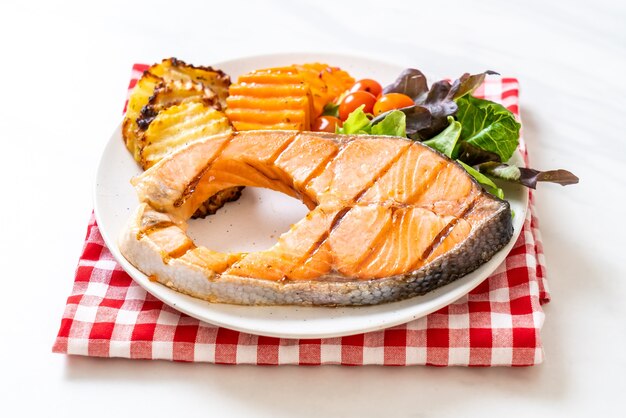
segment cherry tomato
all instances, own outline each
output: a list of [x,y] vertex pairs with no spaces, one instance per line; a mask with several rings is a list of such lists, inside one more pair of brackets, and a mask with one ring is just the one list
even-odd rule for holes
[[415,105],[414,101],[408,96],[400,93],[389,93],[380,97],[375,104],[373,111],[374,115],[378,115],[393,109],[398,109]]
[[357,91],[347,94],[343,99],[340,104],[339,109],[339,115],[341,120],[344,121],[347,119],[349,114],[360,106],[365,105],[363,111],[366,113],[372,113],[374,105],[376,102],[376,97],[370,93],[363,91]]
[[363,79],[358,81],[351,87],[350,92],[363,91],[370,93],[376,97],[379,97],[382,92],[382,87],[377,81],[370,79]]
[[325,132],[335,133],[336,126],[341,126],[341,121],[337,118],[332,116],[328,116],[324,115],[317,118],[312,125],[312,131],[316,131]]

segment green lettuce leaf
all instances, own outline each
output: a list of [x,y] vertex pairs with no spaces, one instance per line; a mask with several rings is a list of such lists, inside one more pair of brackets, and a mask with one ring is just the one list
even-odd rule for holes
[[490,101],[476,98],[470,95],[465,95],[457,100],[458,107],[457,118],[462,125],[461,139],[469,144],[486,151],[497,154],[502,162],[508,161],[518,146],[519,132],[521,126],[515,119],[513,114],[501,105]]
[[566,170],[561,169],[544,171],[493,162],[482,163],[477,167],[480,172],[491,177],[523,185],[530,188],[535,189],[537,182],[550,182],[560,184],[563,186],[573,184],[577,184],[579,180],[574,174]]
[[[491,71],[486,71],[482,73],[473,75],[466,73],[452,83],[446,80],[441,80],[433,83],[429,89],[426,78],[422,72],[416,69],[408,68],[402,72],[394,82],[383,89],[383,93],[400,93],[411,97],[416,104],[399,110],[406,114],[407,122],[406,133],[411,139],[423,141],[433,138],[448,126],[447,118],[456,114],[458,109],[456,100],[469,94],[482,84],[486,75],[495,73]],[[376,117],[375,121],[384,118],[385,114]]]
[[376,124],[372,126],[371,131],[371,135],[382,135],[406,137],[406,115],[402,112],[398,110],[394,110],[387,114],[387,115],[383,120]]
[[501,161],[499,155],[492,152],[486,151],[482,149],[472,145],[464,141],[459,141],[457,144],[457,148],[455,151],[455,157],[461,160],[465,163],[471,166],[475,166],[479,164],[492,161],[499,162]]
[[364,110],[364,104],[349,114],[348,118],[344,122],[342,127],[336,127],[336,133],[341,134],[371,134],[371,123]]
[[339,117],[339,105],[331,102],[326,104],[323,109],[322,115],[324,116],[328,116]]
[[449,116],[448,119],[448,127],[431,139],[422,143],[438,151],[451,158],[453,158],[453,156],[462,128],[461,124],[457,121],[455,121],[453,117]]
[[336,127],[336,133],[341,134],[368,134],[406,137],[406,117],[403,112],[396,110],[386,113],[386,116],[375,124],[367,116],[367,114],[363,111],[364,105],[351,112],[341,127]]
[[476,179],[479,183],[485,187],[487,191],[501,199],[504,199],[504,194],[503,190],[496,185],[491,179],[472,167],[466,164],[459,160],[456,161],[462,165],[469,174]]

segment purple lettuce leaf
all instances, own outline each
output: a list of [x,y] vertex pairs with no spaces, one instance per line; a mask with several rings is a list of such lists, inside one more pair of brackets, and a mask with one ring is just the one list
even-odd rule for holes
[[569,171],[562,169],[544,171],[493,162],[487,162],[478,165],[477,167],[480,172],[490,177],[524,185],[524,186],[535,189],[538,182],[550,182],[560,184],[563,186],[579,183],[579,178]]
[[[415,105],[398,110],[405,113],[407,120],[407,135],[414,140],[424,141],[437,135],[448,126],[448,116],[454,116],[458,109],[455,100],[472,92],[483,82],[486,74],[495,74],[491,71],[486,71],[482,73],[473,75],[466,73],[452,83],[446,80],[436,81],[429,89],[426,78],[422,72],[416,69],[408,68],[402,72],[394,82],[383,89],[383,93],[402,93],[414,99]],[[387,115],[383,114],[378,116],[375,120],[382,119]]]

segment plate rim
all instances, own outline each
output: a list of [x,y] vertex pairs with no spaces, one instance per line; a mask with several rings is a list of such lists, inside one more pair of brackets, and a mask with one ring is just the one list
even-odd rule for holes
[[[520,187],[524,211],[514,216],[522,216],[522,223],[518,230],[514,229],[512,239],[488,261],[472,272],[427,294],[441,293],[440,297],[447,295],[454,295],[445,299],[445,303],[431,303],[429,307],[411,315],[402,315],[392,320],[381,320],[367,326],[363,325],[349,329],[345,327],[331,331],[314,331],[310,329],[303,333],[285,332],[245,325],[245,320],[237,324],[204,315],[186,304],[174,301],[168,296],[175,296],[183,301],[190,299],[196,303],[200,302],[204,305],[220,305],[189,296],[173,290],[163,285],[149,281],[148,277],[129,262],[120,252],[116,236],[111,236],[111,231],[104,227],[106,223],[101,212],[102,208],[99,203],[99,181],[109,147],[114,146],[113,141],[121,139],[121,122],[111,135],[100,153],[93,190],[94,215],[104,242],[120,267],[138,284],[147,292],[165,304],[196,319],[218,326],[250,334],[280,338],[301,339],[340,337],[375,331],[406,323],[425,316],[456,301],[484,282],[504,261],[514,246],[522,230],[529,206],[529,191],[525,188]],[[400,66],[391,62],[353,55],[332,53],[315,53],[304,52],[296,53],[261,54],[224,60],[211,65],[218,68],[222,66],[250,60],[291,59],[291,57],[304,57],[308,60],[319,60],[325,57],[336,57],[341,60],[350,59],[357,61],[366,61],[374,65]],[[317,307],[281,306],[280,309],[312,310],[335,310],[339,309],[358,310],[365,310],[386,305],[392,306],[395,302],[384,304],[359,307]],[[467,281],[468,277],[473,275],[486,265],[494,266],[481,278]],[[519,147],[514,153],[523,161]],[[373,312],[370,316],[376,317],[377,312]],[[494,259],[499,259],[498,263],[494,265]],[[252,309],[261,307],[242,307]]]

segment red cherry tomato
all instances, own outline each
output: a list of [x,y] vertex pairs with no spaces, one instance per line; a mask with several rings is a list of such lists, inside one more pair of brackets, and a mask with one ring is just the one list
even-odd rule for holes
[[312,131],[316,131],[325,132],[335,133],[336,126],[341,126],[341,121],[337,118],[332,116],[328,116],[324,115],[317,118],[312,125]]
[[377,81],[370,79],[363,79],[358,81],[351,87],[350,92],[363,91],[370,93],[376,97],[378,97],[382,92],[382,87]]
[[394,109],[398,109],[415,105],[414,101],[408,96],[400,93],[389,93],[380,97],[375,104],[373,111],[374,115],[378,115]]
[[349,94],[345,96],[340,104],[339,109],[339,116],[342,121],[346,120],[351,112],[363,105],[365,106],[363,110],[366,113],[372,113],[374,105],[376,102],[376,97],[370,93],[363,91],[356,91]]

